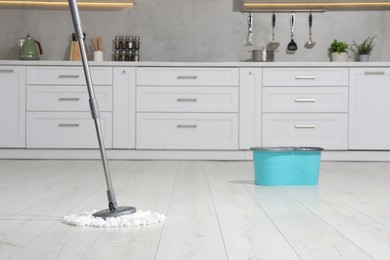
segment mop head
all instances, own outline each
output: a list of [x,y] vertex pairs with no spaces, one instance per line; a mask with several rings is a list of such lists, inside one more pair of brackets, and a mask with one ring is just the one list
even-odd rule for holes
[[104,219],[99,217],[95,217],[91,215],[98,211],[94,210],[92,211],[88,211],[83,214],[76,215],[76,214],[71,215],[63,217],[63,222],[66,224],[81,227],[89,226],[92,227],[101,227],[105,228],[118,227],[130,227],[143,226],[165,222],[164,221],[166,217],[165,215],[149,211],[145,211],[139,210],[132,214],[115,217],[111,217]]

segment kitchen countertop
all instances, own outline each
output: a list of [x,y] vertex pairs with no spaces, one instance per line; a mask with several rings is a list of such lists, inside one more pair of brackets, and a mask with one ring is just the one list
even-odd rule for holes
[[[122,66],[131,67],[390,67],[390,62],[163,62],[151,61],[129,62],[119,62],[109,61],[99,62],[89,61],[90,66],[103,66],[124,67]],[[20,66],[74,66],[81,65],[81,61],[65,61],[43,60],[32,61],[20,60],[0,60],[0,65],[5,66],[9,65]]]

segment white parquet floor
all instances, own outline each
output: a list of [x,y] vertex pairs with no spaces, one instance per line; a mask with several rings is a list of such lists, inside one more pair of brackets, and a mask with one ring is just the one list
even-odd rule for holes
[[100,161],[75,160],[0,160],[0,259],[56,259],[81,259],[96,260],[100,259],[179,260],[197,259],[202,260],[236,260],[273,259],[278,260],[301,259],[352,259],[390,259],[390,162],[321,162],[320,182],[318,186],[295,186],[267,187],[254,185],[253,162],[216,161],[110,161],[111,174],[119,205],[135,206],[140,209],[154,211],[168,215],[164,224],[132,228],[110,228],[72,227],[61,222],[62,216],[94,209],[103,209],[107,207],[106,190]]

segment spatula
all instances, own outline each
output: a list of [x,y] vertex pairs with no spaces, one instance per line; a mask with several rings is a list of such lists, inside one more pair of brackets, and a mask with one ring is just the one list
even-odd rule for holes
[[295,19],[295,15],[293,12],[291,15],[291,40],[287,47],[287,50],[290,51],[295,51],[299,48],[298,47],[293,38],[294,36],[294,29]]

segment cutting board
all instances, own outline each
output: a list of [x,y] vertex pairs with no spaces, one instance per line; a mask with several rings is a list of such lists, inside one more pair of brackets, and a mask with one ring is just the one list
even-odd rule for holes
[[78,43],[77,41],[71,41],[70,52],[70,61],[77,61],[81,60],[81,59]]

